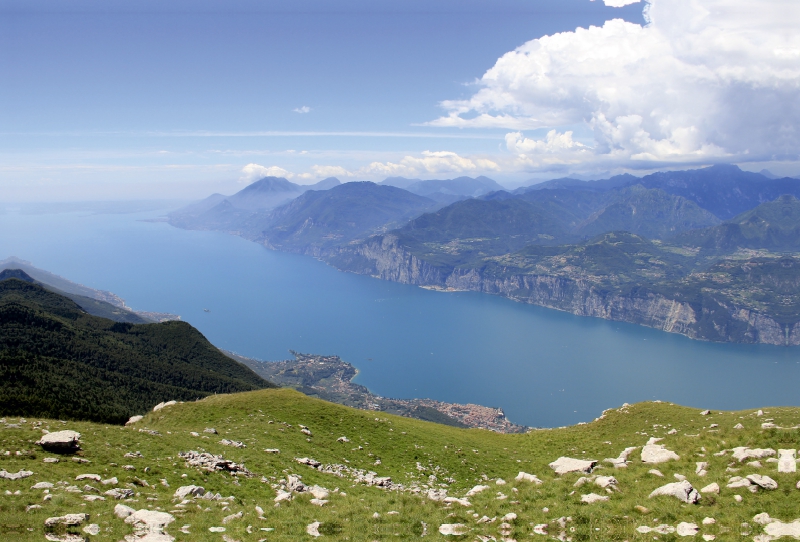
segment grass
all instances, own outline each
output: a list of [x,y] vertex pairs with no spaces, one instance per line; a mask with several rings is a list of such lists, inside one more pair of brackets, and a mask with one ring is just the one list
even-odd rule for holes
[[[787,522],[797,517],[797,474],[778,474],[775,464],[762,461],[762,469],[737,463],[738,475],[765,474],[778,481],[778,490],[755,493],[725,488],[732,457],[712,454],[731,447],[798,448],[798,430],[760,429],[765,418],[787,427],[800,423],[800,408],[770,408],[759,418],[754,411],[716,413],[702,417],[698,410],[664,403],[644,403],[609,411],[595,423],[518,435],[503,435],[481,430],[464,430],[395,416],[357,410],[313,399],[291,390],[281,389],[212,396],[197,402],[176,405],[148,415],[134,426],[124,427],[91,423],[28,419],[17,428],[0,429],[0,456],[0,470],[32,470],[36,475],[19,481],[0,480],[0,538],[41,542],[46,517],[85,511],[102,531],[91,540],[120,540],[132,530],[113,514],[114,501],[85,502],[84,494],[52,489],[53,500],[43,501],[43,491],[29,488],[39,481],[84,486],[74,478],[81,473],[97,473],[105,479],[114,476],[137,491],[129,507],[177,511],[172,495],[179,486],[193,484],[235,499],[228,504],[198,499],[183,508],[167,531],[179,540],[223,541],[223,535],[239,541],[312,539],[305,531],[308,524],[319,520],[324,540],[391,540],[411,538],[473,540],[480,534],[500,539],[499,518],[512,511],[510,539],[548,539],[533,533],[533,525],[547,523],[551,537],[558,535],[557,518],[571,517],[566,533],[574,540],[653,540],[635,531],[636,526],[686,521],[700,524],[704,517],[716,517],[717,524],[701,527],[701,533],[720,535],[719,540],[748,540],[763,531],[751,519],[761,511]],[[598,459],[617,456],[626,446],[641,446],[653,435],[682,459],[658,465],[664,479],[647,473],[654,465],[643,464],[635,450],[628,469],[613,469],[608,463],[597,474],[616,476],[620,485],[609,501],[589,505],[579,502],[584,493],[606,494],[597,486],[572,487],[579,475],[556,476],[547,464],[561,456]],[[448,505],[408,492],[370,487],[295,463],[298,456],[375,472],[407,487],[446,484],[449,496],[461,497],[479,482],[491,488],[468,499],[472,506]],[[74,429],[83,434],[81,457],[91,462],[81,465],[64,456],[56,465],[41,461],[50,455],[34,445],[42,430]],[[299,474],[305,483],[338,490],[324,507],[313,506],[305,494],[275,507],[273,485],[290,474]],[[244,464],[256,475],[250,478],[203,472],[185,465],[177,453],[188,450],[207,451]],[[653,489],[674,480],[673,474],[684,474],[697,489],[716,481],[723,488],[719,496],[704,495],[699,505],[687,505],[668,497],[647,499]],[[464,537],[440,536],[437,528],[444,523],[464,523],[470,530]],[[519,470],[535,474],[545,482],[541,485],[513,481]],[[208,527],[223,526],[222,518],[242,511],[243,517],[225,524],[225,533],[210,533]],[[710,466],[704,479],[695,475],[695,461],[708,461]],[[223,438],[245,442],[247,448],[234,448],[218,443]],[[141,451],[143,459],[127,459],[125,452]],[[481,516],[498,517],[494,523],[476,523]],[[301,423],[313,431],[311,438],[299,431]],[[218,435],[202,433],[207,426],[216,428]],[[265,454],[264,448],[279,448],[280,454]],[[259,519],[254,506],[264,508],[264,519]],[[646,515],[636,510],[636,504],[651,509]],[[674,540],[676,535],[657,535],[660,540]],[[135,465],[135,471],[122,470],[125,464]],[[742,503],[735,502],[734,494],[743,495]],[[32,503],[43,507],[25,512]],[[158,437],[138,429],[156,430]],[[190,535],[179,532],[187,524]],[[109,488],[89,481],[103,491]],[[497,486],[498,477],[508,482]],[[739,422],[745,429],[732,429]],[[350,442],[337,442],[344,435]]]

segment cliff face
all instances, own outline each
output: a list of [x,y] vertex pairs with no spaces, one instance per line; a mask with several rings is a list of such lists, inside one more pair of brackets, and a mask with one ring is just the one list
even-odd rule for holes
[[706,295],[684,300],[680,294],[673,296],[642,287],[627,291],[606,290],[584,279],[552,275],[520,274],[505,275],[474,268],[464,269],[432,264],[411,253],[400,244],[396,236],[389,234],[371,238],[363,243],[343,247],[321,254],[314,254],[340,269],[401,283],[446,289],[474,291],[503,296],[518,301],[586,316],[633,323],[687,336],[694,339],[724,342],[753,343],[780,345],[800,345],[800,323],[781,324],[768,315],[746,307],[735,306],[723,300]]

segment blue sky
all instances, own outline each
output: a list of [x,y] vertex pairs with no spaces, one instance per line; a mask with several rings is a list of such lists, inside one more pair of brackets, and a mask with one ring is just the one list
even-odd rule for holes
[[[681,40],[679,16],[662,17],[645,26],[643,3],[626,0],[455,0],[353,1],[85,1],[26,1],[0,1],[0,185],[7,200],[201,197],[213,191],[231,192],[264,173],[284,174],[296,182],[309,183],[331,174],[346,180],[379,179],[390,174],[436,178],[465,174],[486,174],[508,184],[572,173],[588,174],[739,160],[759,153],[751,168],[793,169],[792,135],[759,148],[720,137],[707,127],[716,117],[698,120],[680,104],[680,93],[720,101],[720,95],[696,90],[698,75],[672,67],[679,52],[665,59],[664,44]],[[663,95],[640,105],[634,96],[622,105],[595,89],[612,87],[618,95],[651,95],[659,73],[640,73],[650,53],[663,63],[662,77],[675,82],[678,99],[666,113],[658,113]],[[716,12],[712,21],[698,31],[700,46],[711,30],[733,32],[745,16]],[[773,84],[756,105],[791,100],[795,75]],[[657,15],[686,6],[683,0],[652,0],[649,10]],[[752,103],[753,82],[733,81],[729,90]],[[769,130],[767,122],[743,119],[729,130]],[[785,61],[792,62],[796,41],[786,44]],[[607,48],[613,52],[600,59],[582,58]],[[698,64],[721,70],[712,56]],[[598,105],[583,107],[589,96],[599,95]],[[641,52],[642,58],[631,58],[625,47]],[[647,126],[659,114],[658,129]]]

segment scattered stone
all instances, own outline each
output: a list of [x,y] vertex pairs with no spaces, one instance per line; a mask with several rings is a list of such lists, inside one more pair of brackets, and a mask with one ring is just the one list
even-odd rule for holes
[[504,522],[509,522],[513,521],[517,519],[517,514],[512,512],[513,513],[508,513],[500,519]]
[[97,536],[100,532],[100,526],[97,524],[91,524],[85,527],[84,526],[83,532],[92,536]]
[[734,495],[734,500],[737,502],[742,502],[743,499],[741,495]]
[[471,497],[485,490],[490,488],[490,486],[484,485],[476,485],[466,493],[465,497]]
[[346,436],[342,436],[337,439],[337,442],[346,443],[350,442],[350,438],[349,440]]
[[727,487],[733,489],[742,488],[746,488],[752,485],[752,481],[747,478],[739,477],[740,476],[735,476],[730,478],[727,484]]
[[226,528],[224,527],[210,527],[209,530],[209,532],[217,533],[221,533],[226,531]]
[[690,482],[685,481],[684,481],[667,484],[658,488],[652,492],[648,497],[651,498],[658,496],[672,496],[685,503],[690,504],[695,504],[699,502],[701,498],[700,494],[694,489]]
[[77,513],[73,514],[67,514],[63,516],[49,518],[45,520],[45,527],[53,527],[58,525],[73,526],[78,526],[89,519],[89,515],[85,513]]
[[87,495],[82,498],[85,500],[91,502],[102,501],[106,501],[105,497],[103,497],[99,495]]
[[82,464],[86,464],[90,463],[90,461],[86,459],[78,457],[71,457],[72,461],[78,463]]
[[678,473],[674,473],[673,475],[675,479],[679,480],[677,481],[682,481],[686,480],[686,476],[683,475]]
[[134,497],[134,491],[130,489],[124,488],[115,488],[105,492],[104,495],[111,497],[115,499],[120,500]]
[[132,425],[142,420],[144,416],[140,415],[136,415],[129,418],[125,425],[128,426]]
[[694,523],[682,522],[677,525],[676,530],[676,534],[683,537],[690,536],[694,536],[699,532],[699,527]]
[[506,483],[506,481],[500,478],[498,478],[495,483],[497,484],[495,485],[505,485]]
[[76,451],[80,449],[80,440],[81,434],[71,430],[62,430],[64,431],[53,432],[43,435],[40,440],[35,443],[48,451],[67,453]]
[[53,484],[49,482],[39,482],[30,488],[33,490],[49,489],[54,487],[54,484]]
[[236,519],[240,519],[244,516],[242,511],[238,512],[239,513],[229,515],[223,518],[222,523],[226,524]]
[[712,493],[719,494],[720,490],[720,486],[716,483],[711,483],[700,490],[701,493]]
[[106,480],[102,480],[100,484],[107,485],[116,485],[119,483],[117,478],[116,477],[112,477],[112,478]]
[[136,510],[128,506],[121,504],[117,504],[114,509],[114,513],[119,519],[124,519],[128,517],[133,514]]
[[545,536],[548,534],[547,531],[548,524],[536,524],[533,529],[534,534],[545,535]]
[[45,463],[58,463],[60,459],[56,458],[46,457],[48,458],[44,458],[43,461]]
[[153,412],[156,412],[168,406],[171,406],[177,404],[177,401],[172,400],[170,401],[160,403],[153,408]]
[[766,449],[751,449],[747,447],[737,447],[732,449],[733,453],[733,458],[741,462],[750,459],[763,459],[772,456],[776,454],[775,450],[770,448]]
[[295,461],[300,464],[311,466],[313,468],[317,468],[322,465],[321,464],[320,462],[313,459],[306,457],[302,457],[304,458],[295,458]]
[[626,468],[628,463],[627,459],[631,452],[635,451],[639,447],[628,447],[623,450],[617,458],[605,458],[604,461],[612,464],[616,468]]
[[312,536],[317,537],[322,536],[319,532],[319,528],[321,524],[321,523],[317,521],[307,525],[306,529],[306,533]]
[[515,478],[516,481],[524,481],[533,483],[537,485],[544,484],[537,476],[520,471],[518,475]]
[[217,456],[209,453],[202,453],[195,451],[190,451],[186,452],[179,452],[178,456],[185,460],[187,466],[196,467],[210,472],[221,471],[227,471],[233,475],[254,476],[251,472],[245,468],[244,464],[238,464],[232,461],[224,459],[221,455]]
[[323,506],[329,502],[328,500],[313,498],[309,501],[309,502],[314,505],[319,506]]
[[102,480],[101,476],[97,474],[83,474],[76,476],[75,480],[77,481],[88,480],[92,480],[98,482]]
[[218,434],[217,430],[214,428],[205,428],[203,432],[205,433],[214,434]]
[[704,410],[700,412],[700,415],[705,416],[706,416],[712,413],[711,412],[710,410]]
[[314,498],[322,500],[329,498],[329,491],[321,486],[315,485],[307,488],[308,492],[312,494]]
[[275,497],[274,502],[279,503],[283,501],[287,501],[292,499],[292,493],[281,490],[277,490],[277,496]]
[[123,458],[141,458],[144,456],[138,451],[134,452],[131,452],[124,454]]
[[668,449],[663,445],[655,444],[662,439],[651,438],[646,445],[642,448],[641,457],[642,462],[655,464],[667,462],[673,460],[679,460],[680,458],[676,453]]
[[221,439],[220,444],[237,448],[244,448],[247,446],[242,442],[238,441],[234,441],[227,439]]
[[793,473],[797,471],[796,460],[796,449],[778,449],[778,473]]
[[471,503],[465,498],[464,499],[460,499],[455,497],[445,497],[445,498],[441,500],[446,503],[453,503],[458,504],[465,507],[470,507]]
[[550,463],[549,465],[557,474],[561,475],[572,472],[591,473],[594,468],[597,464],[597,461],[593,460],[583,460],[564,457],[560,457],[555,461]]
[[616,478],[612,476],[597,476],[594,481],[595,485],[601,488],[605,489],[610,488],[614,489],[619,484]]
[[738,430],[744,429],[744,428],[743,424],[739,423],[738,423],[732,428]]
[[35,504],[34,505],[30,505],[26,507],[25,511],[28,512],[35,509],[40,509],[42,508],[41,505]]
[[313,436],[311,431],[307,428],[301,428],[301,433],[302,433],[308,436]]
[[174,494],[174,498],[183,500],[189,497],[199,497],[205,495],[205,490],[202,486],[190,485],[188,486],[182,486],[177,489]]
[[441,524],[439,528],[439,533],[445,536],[460,536],[466,534],[468,531],[468,526],[461,524],[458,523],[454,524]]
[[610,500],[608,496],[603,496],[592,493],[581,496],[581,502],[591,504],[597,502],[602,502]]
[[749,466],[755,468],[762,468],[763,466],[760,461],[756,461],[758,460],[754,461],[751,461],[746,464]]
[[476,521],[477,524],[482,524],[493,523],[497,519],[496,517],[490,518],[485,515]]
[[637,505],[633,508],[642,514],[648,514],[650,511],[651,510],[641,505]]
[[123,470],[130,471],[135,471],[136,469],[136,467],[132,465],[124,465],[121,467]]
[[10,473],[3,469],[4,470],[0,470],[0,479],[15,480],[23,479],[32,476],[34,473],[31,471],[21,470],[16,473]]
[[648,474],[654,475],[660,477],[664,477],[663,473],[656,469],[650,469],[648,472]]
[[263,451],[267,453],[274,454],[279,454],[280,452],[280,450],[276,448],[270,448],[268,449],[264,449]]
[[772,522],[777,521],[770,517],[768,513],[760,513],[753,517],[753,521],[758,524],[765,525]]
[[707,462],[696,462],[696,469],[695,473],[699,476],[702,477],[706,476],[708,467],[709,467],[709,463]]
[[771,490],[777,489],[778,485],[776,481],[771,478],[767,476],[756,474],[751,474],[746,477],[754,484],[764,489]]

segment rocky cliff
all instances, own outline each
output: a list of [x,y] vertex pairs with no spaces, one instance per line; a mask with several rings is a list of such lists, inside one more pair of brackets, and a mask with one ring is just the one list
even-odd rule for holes
[[364,242],[314,254],[340,269],[396,282],[446,290],[474,291],[503,296],[518,301],[586,316],[633,323],[687,336],[694,339],[724,342],[753,343],[780,345],[800,345],[800,323],[781,323],[768,314],[730,302],[727,298],[703,291],[692,296],[678,288],[671,292],[666,288],[653,288],[645,286],[621,288],[606,288],[586,278],[540,274],[515,273],[503,268],[461,268],[428,262],[407,250],[393,234],[374,236]]

